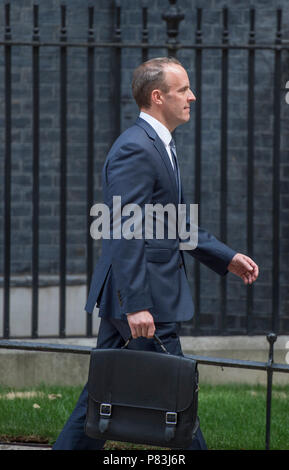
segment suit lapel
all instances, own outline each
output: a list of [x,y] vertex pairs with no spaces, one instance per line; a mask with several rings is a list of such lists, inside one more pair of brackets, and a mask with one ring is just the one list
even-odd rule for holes
[[173,190],[174,199],[176,200],[176,204],[178,204],[178,191],[176,183],[175,175],[167,152],[165,147],[163,143],[153,128],[144,120],[138,117],[136,124],[143,128],[151,139],[154,141],[154,145],[166,168],[171,182],[171,186]]

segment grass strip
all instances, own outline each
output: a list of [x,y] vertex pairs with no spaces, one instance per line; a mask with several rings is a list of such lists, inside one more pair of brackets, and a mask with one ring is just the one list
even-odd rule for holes
[[[253,450],[264,449],[265,443],[266,399],[266,390],[265,386],[235,385],[201,385],[199,396],[199,415],[201,423],[201,427],[209,449],[246,450]],[[38,442],[52,444],[55,440],[74,407],[81,391],[82,387],[46,386],[42,386],[26,389],[13,389],[0,386],[0,441]],[[289,450],[289,429],[288,425],[289,407],[289,386],[273,386],[271,421],[271,449]],[[104,449],[149,449],[153,447],[133,444],[108,441]]]

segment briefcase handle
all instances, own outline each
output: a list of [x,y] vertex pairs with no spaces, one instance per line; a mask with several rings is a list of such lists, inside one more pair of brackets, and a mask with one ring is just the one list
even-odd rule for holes
[[[170,354],[168,351],[165,347],[160,338],[155,334],[154,333],[153,339],[159,344],[161,348],[165,353]],[[125,349],[128,345],[131,340],[133,339],[132,336],[130,336],[122,347],[121,349]]]

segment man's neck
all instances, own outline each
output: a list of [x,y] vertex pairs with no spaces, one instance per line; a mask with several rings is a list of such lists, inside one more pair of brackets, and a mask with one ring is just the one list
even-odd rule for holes
[[160,115],[149,108],[150,109],[145,108],[141,108],[140,111],[141,112],[145,113],[149,115],[158,121],[162,124],[172,133],[174,129],[171,129],[167,122],[164,119],[162,115]]
[[140,112],[140,117],[150,124],[164,143],[166,145],[168,145],[172,138],[171,132],[169,130],[165,125],[154,116],[143,111]]

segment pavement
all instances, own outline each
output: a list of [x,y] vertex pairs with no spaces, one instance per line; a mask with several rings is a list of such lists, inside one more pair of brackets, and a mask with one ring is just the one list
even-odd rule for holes
[[43,446],[39,445],[35,446],[27,444],[14,444],[8,443],[6,444],[0,444],[0,450],[19,450],[23,451],[28,450],[35,450],[39,451],[46,450],[51,450],[51,447],[47,446]]

